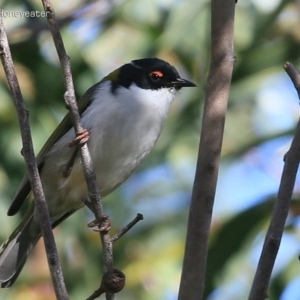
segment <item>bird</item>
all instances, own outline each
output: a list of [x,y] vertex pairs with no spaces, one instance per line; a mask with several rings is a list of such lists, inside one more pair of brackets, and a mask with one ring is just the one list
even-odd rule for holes
[[[137,59],[123,65],[109,74],[100,81],[87,90],[78,102],[82,126],[85,130],[82,140],[87,142],[102,198],[111,193],[127,179],[148,154],[153,147],[161,132],[169,111],[170,105],[176,94],[182,87],[196,87],[191,81],[181,78],[176,69],[166,61],[154,57]],[[88,192],[80,159],[79,147],[69,112],[49,138],[37,156],[37,160],[41,181],[53,228],[84,206],[84,202],[88,200]],[[29,254],[42,235],[33,201],[27,212],[16,229],[6,241],[0,246],[0,282],[2,288],[10,287],[17,279],[26,261]],[[32,198],[30,183],[25,175],[8,211],[9,216],[15,215],[26,199]]]

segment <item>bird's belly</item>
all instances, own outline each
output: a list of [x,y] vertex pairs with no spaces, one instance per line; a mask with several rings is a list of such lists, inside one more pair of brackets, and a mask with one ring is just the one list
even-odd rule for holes
[[91,144],[90,150],[97,178],[102,195],[105,196],[110,193],[126,180],[150,151],[153,147],[158,135],[155,138],[147,139],[147,136],[142,137],[138,137],[138,143],[135,138],[131,139],[129,134],[125,139],[120,139],[117,144],[115,141],[106,141],[108,147],[103,148],[101,145],[95,145]]
[[[93,164],[100,190],[101,196],[104,197],[110,193],[126,180],[152,148],[160,132],[148,130],[148,134],[138,135],[133,137],[129,134],[121,138],[117,135],[113,135],[99,139],[99,135],[94,135],[93,132],[90,133],[89,148]],[[58,219],[65,213],[79,209],[84,206],[84,200],[88,199],[88,192],[80,158],[75,161],[72,171],[68,177],[62,176],[62,170],[68,159],[72,154],[75,149],[67,149],[68,153],[63,153],[58,160],[58,155],[54,154],[54,158],[48,157],[42,171],[42,181],[52,220]]]

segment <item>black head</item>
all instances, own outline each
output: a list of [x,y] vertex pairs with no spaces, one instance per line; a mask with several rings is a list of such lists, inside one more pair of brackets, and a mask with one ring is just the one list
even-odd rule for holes
[[168,63],[160,59],[156,58],[146,58],[142,59],[134,60],[132,62],[124,65],[109,75],[104,79],[108,80],[112,80],[113,84],[112,88],[115,90],[118,86],[122,86],[128,88],[133,82],[139,87],[143,89],[147,89],[156,90],[163,88],[167,88],[179,90],[183,87],[194,87],[195,84],[187,80],[181,78],[178,73],[176,69]]

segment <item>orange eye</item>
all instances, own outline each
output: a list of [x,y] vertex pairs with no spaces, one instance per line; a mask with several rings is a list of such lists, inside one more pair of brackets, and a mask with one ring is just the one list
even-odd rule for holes
[[163,73],[162,72],[157,70],[158,71],[154,71],[149,74],[150,77],[152,81],[156,82],[160,80],[163,76]]

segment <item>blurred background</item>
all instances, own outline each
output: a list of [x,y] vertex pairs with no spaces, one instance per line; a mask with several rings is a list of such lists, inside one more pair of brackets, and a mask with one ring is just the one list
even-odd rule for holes
[[[209,66],[210,30],[210,2],[202,0],[134,0],[64,1],[52,0],[67,51],[70,57],[76,90],[78,97],[88,88],[114,69],[135,58],[155,56],[167,60],[177,68],[181,76],[197,83],[198,88],[183,90],[173,103],[169,118],[162,134],[151,154],[133,176],[115,192],[104,200],[105,212],[109,215],[113,225],[112,233],[116,233],[139,212],[146,218],[115,244],[114,253],[115,265],[127,275],[126,288],[118,295],[118,299],[129,300],[177,299],[184,248],[187,218],[197,156],[205,82]],[[282,67],[285,61],[291,61],[300,70],[299,50],[300,44],[300,1],[282,0],[240,0],[236,7],[235,36],[235,54],[238,60],[235,64],[227,115],[221,165],[213,217],[205,294],[205,300],[238,300],[247,299],[280,181],[284,155],[288,149],[299,114],[299,98]],[[29,111],[36,154],[66,113],[63,98],[63,77],[45,18],[34,15],[29,18],[21,17],[14,12],[41,11],[42,7],[39,0],[0,0],[2,13],[23,95]],[[98,287],[102,268],[101,246],[98,235],[85,226],[94,218],[87,209],[82,209],[54,230],[70,300],[85,299]],[[15,217],[7,217],[6,212],[26,169],[21,154],[21,140],[15,111],[2,68],[0,68],[0,242],[4,241],[16,226],[25,210]],[[299,299],[300,269],[298,258],[300,252],[299,205],[300,182],[298,177],[286,228],[272,278],[269,299],[293,300]],[[55,300],[42,241],[36,247],[17,282],[12,288],[0,291],[0,299]]]

